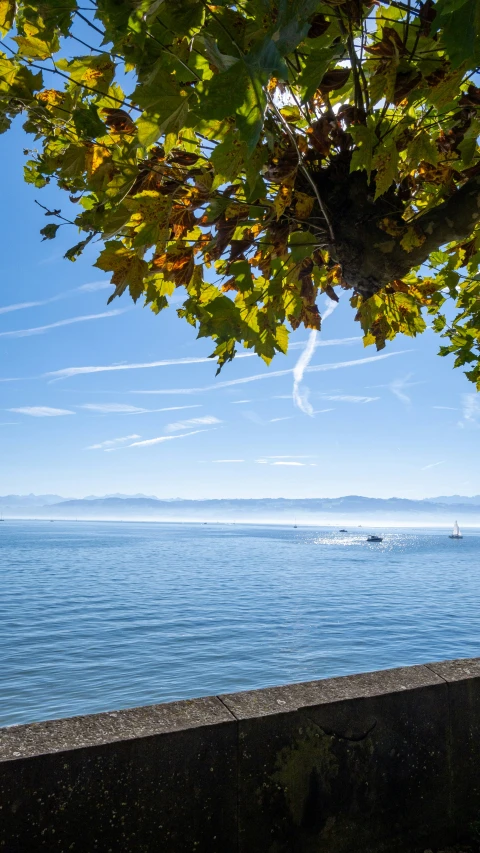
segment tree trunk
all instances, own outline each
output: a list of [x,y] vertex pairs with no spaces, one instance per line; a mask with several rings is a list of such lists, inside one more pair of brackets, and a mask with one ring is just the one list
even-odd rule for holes
[[[328,212],[335,239],[334,244],[328,243],[330,257],[342,266],[343,277],[348,285],[365,298],[369,298],[389,283],[406,275],[411,269],[424,263],[432,252],[450,242],[469,239],[480,216],[480,176],[472,177],[443,203],[412,221],[421,244],[408,251],[399,243],[408,225],[401,217],[406,204],[398,198],[395,187],[374,202],[375,187],[364,171],[349,173],[349,162],[339,160],[328,169],[312,173],[324,205]],[[403,229],[399,235],[393,236],[378,226],[386,217],[393,226]],[[315,205],[310,223],[313,232],[318,229],[321,213]],[[302,180],[299,190],[308,191]]]

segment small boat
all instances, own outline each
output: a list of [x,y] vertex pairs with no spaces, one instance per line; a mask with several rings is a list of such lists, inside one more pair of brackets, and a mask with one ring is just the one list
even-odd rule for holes
[[383,541],[383,537],[380,537],[375,535],[371,535],[367,537],[367,542],[373,542],[371,543],[381,542]]
[[452,534],[448,536],[451,539],[463,539],[463,535],[462,535],[457,521],[455,521]]
[[339,532],[342,533],[346,533],[349,532],[345,529],[340,529]]

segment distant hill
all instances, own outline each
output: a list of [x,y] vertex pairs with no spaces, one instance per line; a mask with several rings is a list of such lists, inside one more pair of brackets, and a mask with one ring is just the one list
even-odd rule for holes
[[480,506],[480,495],[472,496],[469,497],[457,495],[450,496],[443,496],[423,499],[428,502],[438,503],[448,505],[461,505]]
[[40,495],[31,494],[25,495],[12,495],[0,496],[0,507],[38,507],[59,504],[70,499],[55,495],[50,494]]
[[[365,524],[450,525],[456,517],[462,524],[480,525],[480,503],[468,502],[467,498],[457,498],[465,502],[447,503],[446,499],[418,500],[395,498],[382,499],[351,495],[338,498],[296,499],[281,498],[194,500],[179,499],[161,500],[153,497],[117,495],[68,500],[55,496],[46,496],[51,500],[40,505],[45,496],[38,496],[37,503],[33,502],[34,496],[7,496],[0,499],[0,507],[6,517],[106,520],[184,521],[195,522],[282,523],[317,524],[343,525]],[[7,503],[12,498],[16,498],[18,502]]]

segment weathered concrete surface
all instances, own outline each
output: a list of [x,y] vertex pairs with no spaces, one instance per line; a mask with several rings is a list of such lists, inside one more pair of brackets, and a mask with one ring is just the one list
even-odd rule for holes
[[449,770],[447,755],[447,689],[444,680],[425,667],[414,667],[224,696],[222,700],[239,721],[239,817],[240,853],[343,853],[409,851],[426,839],[422,851],[434,842],[435,831],[445,842],[450,827]]
[[37,851],[98,853],[418,853],[459,839],[480,816],[480,659],[432,664],[83,717],[0,729],[0,853],[33,853]]
[[471,834],[472,824],[476,824],[476,832],[480,834],[480,659],[466,659],[429,664],[429,669],[445,680],[449,697],[450,731],[449,757],[451,772],[452,807],[457,829],[457,836],[460,841],[468,841]]
[[162,851],[169,853],[226,853],[236,832],[236,723],[221,702],[214,697],[124,711],[15,727],[0,730],[0,824],[0,849],[6,853],[33,853],[37,851],[127,852]]

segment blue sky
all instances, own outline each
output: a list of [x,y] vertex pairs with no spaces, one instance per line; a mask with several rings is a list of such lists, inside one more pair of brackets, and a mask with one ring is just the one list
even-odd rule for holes
[[33,143],[19,131],[1,137],[4,191],[0,299],[0,420],[1,454],[0,494],[33,492],[80,496],[118,492],[189,498],[236,497],[334,497],[347,494],[417,498],[441,494],[475,494],[479,492],[478,434],[480,407],[475,390],[450,360],[437,357],[439,338],[429,331],[416,340],[399,338],[380,354],[364,347],[347,298],[326,318],[322,332],[314,341],[304,329],[291,335],[292,349],[286,357],[279,355],[268,369],[255,355],[239,358],[215,379],[215,364],[207,359],[213,345],[195,338],[195,332],[170,309],[157,317],[125,296],[106,306],[111,289],[105,276],[93,267],[96,247],[74,264],[63,260],[63,252],[79,238],[71,229],[61,228],[55,241],[42,243],[38,231],[49,221],[33,200],[65,209],[66,195],[52,188],[41,191],[23,185],[23,145]]

